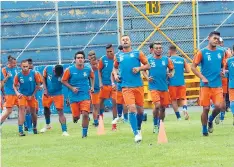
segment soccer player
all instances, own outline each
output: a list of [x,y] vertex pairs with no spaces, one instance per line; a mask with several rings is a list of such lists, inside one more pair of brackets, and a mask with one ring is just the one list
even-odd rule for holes
[[[113,89],[117,90],[116,91],[116,98],[115,96],[116,101],[118,117],[112,121],[112,127],[116,127],[117,122],[121,120],[122,118],[122,113],[124,113],[124,121],[127,122],[128,122],[128,112],[127,107],[124,102],[122,91],[122,89],[121,82],[122,81],[118,82],[115,81],[113,73],[112,72],[111,78],[111,82],[115,84],[113,84]],[[118,48],[119,52],[117,54],[123,51],[123,49],[122,45],[119,45]],[[119,76],[119,71],[118,74]],[[121,80],[121,77],[120,79]]]
[[61,78],[63,74],[63,67],[62,65],[58,65],[52,66],[54,65],[48,65],[50,66],[46,66],[43,72],[43,83],[44,93],[42,99],[42,103],[44,107],[44,112],[46,124],[46,127],[45,127],[39,131],[42,133],[43,133],[47,131],[47,129],[51,129],[50,122],[50,117],[51,113],[50,110],[50,106],[54,103],[59,116],[59,121],[61,125],[62,132],[62,136],[69,136],[69,134],[67,132],[66,117],[65,117],[63,112],[64,104],[64,97],[62,93],[62,87]]
[[91,64],[91,60],[94,59],[96,60],[96,54],[92,49],[88,54],[88,59]]
[[2,91],[6,82],[10,76],[11,75],[6,74],[8,75],[4,78],[4,76],[1,70],[0,79],[0,97],[1,95],[0,100],[0,110],[2,113],[3,106],[4,96],[3,98],[4,94],[3,95]]
[[[210,33],[208,38],[209,42],[208,41],[208,46],[203,49],[196,54],[193,61],[192,66],[191,68],[194,74],[201,79],[200,86],[201,86],[200,93],[200,105],[203,106],[203,111],[201,115],[202,129],[203,136],[208,136],[208,131],[211,133],[213,132],[213,122],[214,118],[218,115],[222,108],[223,100],[223,94],[221,78],[222,75],[221,70],[221,65],[225,66],[226,57],[225,53],[222,49],[216,48],[219,43],[220,33],[216,31],[214,31]],[[212,100],[215,106],[215,107],[208,119],[208,115],[210,108],[210,100]],[[200,64],[201,68],[201,72],[197,70],[197,66]],[[208,129],[207,128],[207,122],[208,124]]]
[[[160,122],[161,121],[159,120],[164,121],[165,115],[165,109],[170,103],[170,98],[168,90],[167,77],[171,78],[173,76],[174,72],[174,66],[171,60],[166,56],[162,56],[162,44],[159,42],[154,42],[152,56],[147,58],[150,65],[149,74],[147,75],[146,71],[143,71],[142,75],[143,74],[145,78],[149,81],[149,89],[151,93],[152,100],[155,106],[155,108],[153,111],[153,122],[154,126],[153,133],[158,133]],[[169,74],[167,71],[169,68]]]
[[[90,91],[93,92],[94,90],[94,73],[90,67],[88,65],[84,64],[85,58],[85,53],[82,51],[78,51],[75,55],[74,57],[75,61],[75,65],[71,66],[65,70],[65,71],[62,78],[62,82],[65,86],[69,88],[69,97],[70,105],[73,117],[73,123],[77,123],[80,118],[81,113],[83,117],[82,122],[82,138],[86,138],[87,136],[89,121],[90,103],[91,105],[90,98]],[[90,90],[89,80],[90,78],[91,84],[91,88]]]
[[[141,128],[142,121],[143,117],[144,92],[144,90],[141,76],[140,71],[147,70],[151,67],[150,66],[145,55],[140,51],[136,50],[132,50],[130,37],[126,35],[125,35],[121,37],[121,44],[123,47],[123,51],[116,55],[115,59],[114,64],[113,72],[115,80],[120,83],[120,78],[122,83],[122,91],[125,103],[127,105],[129,113],[129,120],[132,130],[134,134],[135,138],[134,137],[135,142],[139,142],[142,141]],[[120,73],[121,78],[118,75],[118,68]],[[143,64],[141,67],[141,63]]]
[[18,106],[18,99],[15,92],[13,88],[13,81],[16,74],[17,74],[16,59],[10,55],[8,57],[8,65],[6,67],[2,68],[2,72],[5,79],[6,78],[4,86],[4,95],[6,107],[6,112],[3,113],[1,117],[1,125],[12,112],[12,108],[16,105]]
[[[24,127],[24,131],[28,131],[29,134],[32,134],[33,133],[32,128],[32,118],[30,110],[34,110],[32,108],[28,107],[26,110],[25,118]],[[27,59],[29,65],[29,69],[32,70],[33,70],[34,66],[33,67],[33,62],[31,58]],[[38,107],[38,103],[36,99],[35,103],[36,101],[36,111]],[[40,79],[42,83],[41,76],[40,78]],[[38,75],[40,76],[39,73]]]
[[[95,82],[94,87],[94,92],[91,93],[91,100],[93,107],[93,117],[94,123],[92,124],[96,127],[98,127],[99,123],[98,120],[98,116],[100,109],[100,100],[99,96],[100,90],[99,84],[98,63],[98,59],[97,61],[96,57],[97,56],[93,57],[90,61],[92,69],[94,73],[95,79],[94,84]],[[95,55],[95,51],[94,54],[92,55]]]
[[175,71],[174,76],[168,79],[169,81],[169,92],[173,109],[175,113],[178,120],[182,119],[181,118],[180,113],[178,109],[178,105],[181,104],[183,107],[183,111],[185,118],[186,121],[187,119],[188,121],[189,117],[187,110],[186,90],[185,84],[184,73],[188,73],[190,72],[190,68],[188,64],[184,58],[180,57],[177,53],[176,47],[172,45],[172,46],[169,47],[169,52],[170,58],[172,61],[174,65]]
[[[225,111],[228,111],[226,110],[230,107],[229,103],[230,104],[228,96],[228,81],[227,74],[228,76],[227,72],[222,78],[222,84],[223,92],[223,96],[224,100],[222,109],[220,113],[215,119],[215,123],[218,124],[221,122],[219,121],[223,122],[224,121]],[[226,54],[228,57],[232,55],[231,54],[229,50],[229,48],[225,47],[224,46],[224,42],[222,38],[220,37],[219,41],[219,45],[218,47],[224,50]]]
[[[106,55],[102,56],[99,61],[99,78],[101,90],[100,91],[100,115],[103,116],[104,108],[104,100],[109,98],[114,97],[115,91],[112,87],[113,85],[114,87],[114,83],[111,82],[111,75],[113,67],[114,57],[114,49],[111,43],[106,46]],[[112,110],[113,114],[113,121],[116,117],[117,119],[117,113],[116,102],[114,98],[112,98],[112,102],[113,106]],[[115,127],[111,127],[113,128]],[[114,130],[116,129],[112,129]]]
[[[234,55],[233,53],[232,57],[228,58],[227,60],[226,69],[228,70],[227,73],[228,73],[229,85],[228,84],[229,88],[229,95],[230,105],[231,111],[233,115],[233,127],[234,125],[234,59],[233,55]],[[233,45],[233,49],[234,51],[234,47]]]
[[40,76],[34,70],[30,70],[29,68],[29,64],[27,60],[23,60],[21,63],[21,67],[22,71],[17,74],[14,79],[14,82],[13,87],[18,98],[19,108],[19,119],[18,117],[19,135],[21,136],[25,136],[24,132],[23,131],[23,125],[25,117],[25,114],[27,107],[30,107],[30,111],[32,115],[33,129],[33,133],[37,135],[37,121],[36,106],[36,102],[35,95],[40,85]]

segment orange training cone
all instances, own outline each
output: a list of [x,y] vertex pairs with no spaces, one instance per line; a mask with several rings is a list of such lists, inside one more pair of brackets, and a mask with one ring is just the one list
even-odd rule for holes
[[165,130],[164,122],[161,120],[160,119],[160,124],[158,138],[158,144],[167,143],[168,143],[168,141]]
[[99,123],[97,131],[98,136],[99,135],[104,135],[105,133],[104,124],[103,119],[104,118],[100,116],[99,119]]

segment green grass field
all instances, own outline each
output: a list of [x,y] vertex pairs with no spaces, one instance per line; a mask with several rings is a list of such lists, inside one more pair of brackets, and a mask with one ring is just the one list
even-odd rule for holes
[[[95,127],[90,126],[89,131],[89,136],[86,140],[81,138],[81,128],[80,124],[68,123],[68,130],[71,137],[62,137],[59,123],[53,123],[53,129],[44,134],[32,135],[24,137],[19,137],[17,133],[17,125],[4,124],[2,131],[2,167],[92,167],[164,167],[234,167],[234,128],[232,125],[232,116],[230,112],[226,115],[224,124],[215,126],[214,133],[207,137],[201,136],[200,113],[192,113],[190,122],[184,120],[177,122],[174,115],[167,115],[165,125],[169,143],[161,145],[157,144],[157,135],[152,133],[152,121],[151,116],[148,116],[148,122],[143,124],[143,131],[142,129],[143,140],[141,144],[134,144],[133,135],[128,124],[119,123],[117,132],[111,132],[111,118],[105,119],[105,125],[106,135],[102,136],[97,136]],[[44,123],[40,123],[38,129],[43,127]]]

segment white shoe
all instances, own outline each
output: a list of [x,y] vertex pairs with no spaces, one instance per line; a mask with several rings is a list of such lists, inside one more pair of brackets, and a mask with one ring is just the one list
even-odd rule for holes
[[117,123],[119,119],[118,117],[116,118],[112,121],[112,124],[117,124]]
[[62,134],[62,136],[71,136],[67,133],[69,132],[64,131]]
[[138,133],[135,137],[134,139],[136,143],[138,143],[142,141],[142,137],[140,133]]
[[51,126],[50,125],[46,125],[45,127],[40,130],[40,133],[45,133],[46,131],[51,129]]

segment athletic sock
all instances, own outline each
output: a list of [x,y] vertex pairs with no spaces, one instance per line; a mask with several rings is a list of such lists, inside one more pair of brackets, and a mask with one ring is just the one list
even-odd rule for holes
[[62,132],[63,132],[67,131],[67,127],[66,123],[62,124],[61,122],[61,126]]
[[124,120],[128,120],[128,113],[124,113]]
[[153,120],[154,126],[158,126],[159,119],[157,118],[159,117],[154,117]]
[[51,116],[45,118],[45,120],[47,125],[51,124],[50,123],[50,117]]
[[83,127],[82,130],[82,136],[87,136],[88,128],[89,127]]
[[129,119],[132,130],[134,134],[135,137],[138,133],[137,130],[137,122],[136,113],[134,112],[130,112],[129,115]]
[[138,130],[141,130],[141,126],[143,118],[143,112],[142,114],[138,114],[136,115],[137,119],[137,126]]
[[118,117],[122,117],[123,107],[123,105],[121,104],[117,104],[117,107]]
[[26,122],[27,126],[26,126],[29,130],[32,129],[32,117],[30,113],[27,113],[25,117],[26,118]]
[[223,121],[224,120],[225,112],[226,111],[221,111],[220,114],[220,120]]
[[19,133],[23,133],[23,125],[18,125],[18,129]]
[[177,119],[181,118],[180,113],[178,110],[176,113],[175,111],[175,114],[177,118]]
[[202,125],[202,130],[203,134],[208,133],[207,125]]
[[213,115],[211,114],[208,119],[208,122],[212,123],[214,119]]

